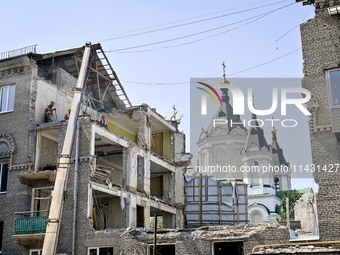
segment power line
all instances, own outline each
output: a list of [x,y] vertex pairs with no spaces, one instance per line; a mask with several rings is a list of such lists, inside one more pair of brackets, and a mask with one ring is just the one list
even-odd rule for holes
[[[91,41],[106,41],[110,40],[110,38],[101,40],[101,38],[105,38],[135,32],[163,26],[177,23],[189,20],[193,20],[199,18],[208,16],[216,14],[243,8],[244,7],[255,5],[266,2],[272,2],[272,0],[265,0],[254,3],[245,5],[244,5],[237,7],[220,11],[215,12],[193,17],[175,21],[170,22],[157,25],[155,25],[143,28],[137,29],[132,30],[105,36],[94,38],[89,38],[86,40]],[[80,46],[78,45],[83,43],[83,40],[82,42],[71,44],[65,46],[61,46],[57,48],[52,48],[43,50],[43,51],[47,51],[63,49],[72,47],[76,47]],[[283,0],[273,4],[279,4],[279,3],[288,1],[290,0]],[[258,7],[256,8],[260,8],[262,7]]]
[[158,32],[170,29],[186,26],[190,25],[204,22],[229,16],[251,11],[259,9],[270,6],[279,4],[280,3],[285,2],[288,0],[284,0],[279,2],[260,6],[235,12],[225,14],[208,18],[203,19],[185,23],[171,26],[166,27],[152,30],[122,36],[111,38],[103,40],[101,41],[107,41],[114,40],[131,37],[148,34],[151,33]]
[[[160,44],[177,40],[183,39],[201,34],[213,31],[219,29],[224,28],[222,27],[230,26],[230,24],[228,24],[226,25],[199,32],[183,36],[165,40],[160,41],[146,44],[128,47],[115,50],[108,50],[104,52],[117,52],[126,50],[133,49],[150,46]],[[294,2],[292,3],[279,8],[273,10],[262,14],[258,15],[257,16],[269,14],[287,7],[290,6],[296,2]],[[246,18],[245,20],[247,20]]]
[[[288,34],[295,29],[301,25],[299,24],[295,26],[291,29],[276,40],[274,41],[277,42],[279,41]],[[311,9],[312,9],[312,5],[308,10],[306,14],[302,20],[301,23],[303,23],[308,15]]]
[[292,54],[302,49],[300,48],[297,49],[286,54],[271,60],[261,64],[257,65],[253,67],[249,68],[239,71],[229,74],[228,76],[230,76],[241,73],[251,70],[255,69],[259,67],[263,66],[276,61]]
[[[257,65],[249,68],[245,69],[229,74],[228,73],[228,77],[245,72],[261,67],[274,62],[290,55],[302,49],[300,48],[298,48],[288,53],[278,57],[271,60]],[[164,86],[177,85],[188,84],[191,82],[159,82],[155,83],[147,82],[129,81],[125,80],[120,80],[123,82],[134,84],[149,85],[159,85]],[[208,78],[201,81],[206,81],[215,79],[217,78]]]
[[171,45],[164,46],[156,48],[143,50],[133,51],[118,51],[113,53],[140,53],[153,51],[168,48],[172,48],[176,47],[183,46],[195,43],[221,35],[232,31],[242,27],[246,25],[250,24],[260,19],[264,18],[272,13],[273,12],[270,12],[266,13],[249,18],[236,22],[224,26],[222,27],[234,25],[245,21],[251,19],[251,21],[245,23],[228,30],[212,35],[199,39],[179,44]]

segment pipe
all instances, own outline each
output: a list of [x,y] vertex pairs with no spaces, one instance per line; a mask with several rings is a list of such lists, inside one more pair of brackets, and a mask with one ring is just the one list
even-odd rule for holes
[[255,253],[257,249],[264,248],[274,248],[285,247],[298,246],[302,246],[315,245],[313,246],[322,245],[340,245],[340,241],[339,240],[337,241],[328,241],[314,242],[296,243],[281,244],[263,245],[258,245],[254,247],[253,246],[252,253]]
[[72,232],[72,255],[75,255],[75,242],[76,230],[77,202],[78,180],[79,160],[79,148],[80,128],[80,122],[78,118],[77,122],[76,137],[76,147],[75,164],[74,183],[74,200],[73,213]]

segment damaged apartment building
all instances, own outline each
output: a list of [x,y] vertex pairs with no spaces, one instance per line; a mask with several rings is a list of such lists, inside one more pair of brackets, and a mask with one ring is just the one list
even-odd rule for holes
[[[35,255],[44,254],[42,250],[50,230],[56,225],[56,254],[113,254],[114,248],[123,251],[132,249],[126,240],[119,241],[114,229],[139,228],[150,228],[151,217],[157,213],[162,220],[164,228],[172,229],[183,226],[184,188],[183,172],[190,162],[190,154],[185,152],[185,135],[177,129],[179,123],[174,119],[168,121],[147,104],[132,106],[116,74],[108,60],[100,44],[88,45],[82,47],[45,54],[37,54],[34,46],[0,54],[0,233],[0,254],[20,254]],[[45,110],[51,101],[55,102],[52,122],[44,123]],[[59,187],[62,197],[56,193],[59,180],[65,187]],[[69,120],[64,120],[64,116],[71,108],[71,116]],[[64,168],[68,169],[66,176],[57,176]],[[84,62],[86,49],[89,52],[87,66]],[[52,208],[58,198],[61,202],[61,206]],[[64,154],[64,148],[69,146],[70,155]],[[76,94],[79,96],[78,105],[74,109]],[[78,85],[80,79],[84,80],[82,89]],[[60,217],[53,218],[56,211],[60,212]]]

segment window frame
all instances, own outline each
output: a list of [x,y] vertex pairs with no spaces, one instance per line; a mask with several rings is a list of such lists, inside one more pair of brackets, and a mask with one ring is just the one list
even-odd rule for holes
[[[0,194],[4,194],[7,193],[7,187],[9,167],[9,163],[7,162],[0,162]],[[1,185],[2,183],[2,178],[4,178],[3,170],[3,166],[6,165],[7,165],[7,172],[6,176],[7,180],[6,181],[6,185],[5,190],[1,191],[2,189]]]
[[[50,186],[46,187],[32,188],[32,195],[31,210],[32,218],[33,216],[37,216],[43,211],[41,210],[35,210],[35,202],[40,200],[39,199],[39,198],[42,199],[42,200],[46,198],[40,197],[42,198],[38,197],[35,196],[35,192],[38,190],[45,190],[49,189],[51,192],[52,193],[54,187],[52,186]],[[51,198],[50,196],[48,207],[46,210],[46,215],[48,215],[50,207]]]
[[[340,108],[340,102],[336,105],[334,105],[333,100],[333,96],[332,98],[333,93],[331,84],[330,73],[333,72],[339,72],[339,76],[340,74],[340,68],[334,68],[336,69],[332,69],[326,70],[325,75],[326,73],[326,79],[328,92],[328,96],[330,109],[339,108]],[[339,91],[340,89],[340,82],[339,84]],[[335,92],[334,94],[336,94]]]
[[101,248],[112,248],[112,255],[113,253],[114,249],[113,251],[113,246],[98,246],[96,247],[88,247],[87,251],[87,255],[90,255],[90,250],[96,249],[97,250],[97,254],[95,255],[99,255],[101,253],[99,253]]
[[29,255],[32,255],[33,252],[38,252],[39,254],[40,255],[42,254],[42,249],[30,249],[29,251]]
[[[12,112],[14,111],[15,101],[15,94],[16,86],[17,85],[14,84],[10,85],[0,86],[0,114],[5,113]],[[2,106],[3,92],[5,88],[9,89],[7,91],[6,100],[5,104],[6,102],[5,110],[2,110]],[[11,104],[11,88],[13,88],[12,93],[13,91],[13,99]],[[9,109],[10,107],[10,111]]]

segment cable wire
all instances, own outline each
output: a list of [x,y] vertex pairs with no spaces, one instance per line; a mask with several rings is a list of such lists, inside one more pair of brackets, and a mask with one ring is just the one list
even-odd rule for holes
[[[245,69],[229,74],[228,73],[228,77],[245,72],[255,69],[274,62],[290,55],[300,50],[301,50],[301,46],[300,48],[294,50],[283,55],[266,62],[262,63],[252,67]],[[120,80],[123,82],[134,84],[151,85],[159,85],[163,86],[174,85],[188,84],[191,82],[178,82],[162,83],[158,82],[156,83],[146,82],[130,81],[124,80]],[[208,78],[201,81],[206,81],[214,79],[217,79],[215,78]]]
[[272,13],[273,12],[268,12],[270,13],[266,13],[249,18],[236,22],[223,26],[224,27],[234,25],[245,21],[251,19],[251,21],[245,23],[228,30],[212,35],[199,39],[179,44],[171,45],[164,46],[156,48],[143,50],[133,51],[122,51],[112,52],[115,53],[140,53],[153,51],[162,49],[178,47],[187,45],[195,43],[221,35],[232,31],[254,22],[263,18],[264,18]]
[[[108,50],[104,52],[117,52],[126,50],[133,49],[150,46],[160,44],[177,40],[183,39],[194,36],[209,32],[219,29],[224,28],[222,27],[230,26],[230,24],[226,24],[228,25],[221,26],[216,28],[210,29],[195,33],[187,35],[174,38],[160,41],[156,42],[150,43],[134,46],[123,48],[115,50]],[[292,3],[279,8],[273,10],[265,13],[259,15],[264,15],[269,14],[287,7],[290,6],[296,2],[294,2]],[[257,16],[259,16],[258,14]]]
[[204,22],[229,16],[230,16],[242,13],[247,12],[274,5],[284,2],[288,1],[286,0],[285,0],[278,2],[260,6],[235,12],[225,14],[213,17],[203,19],[195,21],[185,23],[171,26],[166,27],[152,30],[147,31],[143,32],[136,33],[128,35],[111,38],[103,40],[101,41],[107,41],[125,38],[137,36],[152,33],[162,31],[175,28],[186,26],[190,25]]

